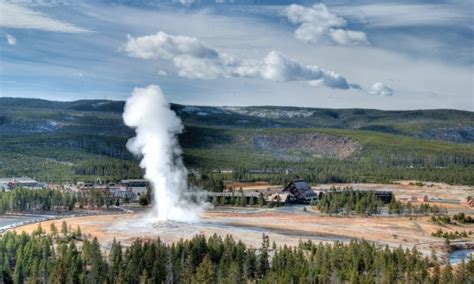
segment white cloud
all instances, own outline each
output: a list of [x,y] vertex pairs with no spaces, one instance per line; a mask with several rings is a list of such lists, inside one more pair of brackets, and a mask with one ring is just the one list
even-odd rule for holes
[[11,45],[16,45],[16,41],[17,42],[15,37],[9,34],[6,34],[6,39],[8,44]]
[[383,83],[378,82],[374,84],[373,84],[370,90],[369,91],[370,94],[375,95],[388,96],[392,96],[394,92],[393,93],[393,89],[390,88],[383,84]]
[[240,59],[219,51],[201,42],[196,38],[178,35],[179,36],[169,35],[160,31],[158,34],[134,38],[129,36],[124,48],[128,55],[139,58],[167,61],[171,61],[176,69],[179,76],[191,78],[210,79],[221,77],[227,78],[232,77],[257,78],[278,82],[295,81],[306,81],[312,85],[322,85],[333,88],[348,89],[349,85],[344,77],[334,72],[310,65],[305,65],[295,60],[289,58],[280,52],[274,51],[269,52],[266,57],[260,60],[250,59]]
[[295,32],[295,37],[302,41],[310,43],[320,42],[323,40],[328,40],[340,45],[347,45],[368,44],[367,36],[364,32],[343,29],[347,24],[345,20],[328,10],[326,6],[320,3],[308,8],[300,5],[294,4],[290,5],[286,10],[286,15],[290,22],[300,25]]
[[358,18],[367,25],[380,28],[432,26],[445,26],[462,25],[472,27],[472,3],[459,1],[447,1],[447,3],[436,3],[432,4],[426,3],[410,3],[406,4],[400,3],[390,3],[355,5],[338,6],[333,9],[341,15]]
[[173,0],[173,2],[178,2],[185,6],[188,6],[194,3],[196,1],[194,0]]
[[316,66],[304,65],[287,57],[281,53],[272,50],[265,58],[261,70],[262,77],[269,80],[278,81],[307,81],[312,85],[324,85],[328,87],[345,89],[350,88],[345,78],[335,72],[323,69]]
[[72,24],[51,18],[44,14],[23,6],[4,1],[0,1],[0,9],[1,13],[0,22],[0,27],[8,28],[29,29],[33,29],[56,32],[75,33],[87,32],[87,30],[76,26]]
[[355,31],[339,29],[332,29],[328,32],[332,40],[338,44],[343,45],[356,45],[362,43],[368,43],[366,35],[364,32]]
[[164,70],[159,70],[158,73],[159,76],[167,77],[168,76],[168,72],[167,72]]

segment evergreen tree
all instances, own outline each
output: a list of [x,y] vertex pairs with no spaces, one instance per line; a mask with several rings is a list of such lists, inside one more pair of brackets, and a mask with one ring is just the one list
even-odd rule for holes
[[263,234],[262,237],[262,243],[261,248],[260,248],[258,257],[256,270],[257,274],[260,278],[263,278],[267,272],[269,268],[269,263],[268,259],[269,255],[268,251],[269,247],[269,239],[268,235]]
[[264,193],[260,192],[258,198],[258,205],[259,207],[263,207],[264,205],[264,199],[263,194]]
[[250,196],[249,201],[249,206],[253,207],[255,204],[255,198],[252,196]]
[[62,232],[63,236],[67,236],[68,232],[68,227],[66,222],[64,220],[61,225],[61,234]]
[[197,268],[196,279],[198,283],[216,283],[216,275],[214,266],[209,256],[209,255],[206,254],[202,261]]

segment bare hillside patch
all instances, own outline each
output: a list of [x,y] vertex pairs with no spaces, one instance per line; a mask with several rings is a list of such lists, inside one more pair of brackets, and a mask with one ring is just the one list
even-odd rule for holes
[[279,136],[271,135],[258,135],[253,138],[253,144],[257,149],[279,153],[286,152],[297,152],[311,154],[314,156],[322,156],[335,157],[340,159],[344,159],[361,150],[363,146],[345,137],[341,137],[317,133],[312,133],[310,134],[299,134]]

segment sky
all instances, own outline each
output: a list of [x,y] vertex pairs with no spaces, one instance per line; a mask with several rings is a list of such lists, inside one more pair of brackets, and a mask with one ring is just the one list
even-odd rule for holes
[[241,0],[0,0],[0,97],[30,97],[58,100],[101,99],[124,100],[137,88],[157,83],[171,102],[195,105],[222,105],[233,106],[270,105],[339,108],[410,109],[457,109],[474,111],[474,1],[429,1],[335,0],[329,1]]

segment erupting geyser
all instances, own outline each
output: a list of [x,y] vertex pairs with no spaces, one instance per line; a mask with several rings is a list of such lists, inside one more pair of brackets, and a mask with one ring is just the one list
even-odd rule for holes
[[195,208],[180,198],[182,193],[187,190],[187,171],[183,164],[181,148],[178,143],[177,136],[183,129],[182,121],[171,108],[159,86],[151,85],[144,88],[135,88],[131,97],[127,99],[123,116],[124,121],[127,126],[135,129],[136,136],[128,140],[127,147],[131,152],[142,157],[140,166],[145,169],[145,178],[151,182],[154,194],[153,211],[154,219],[160,221],[172,220],[177,221],[195,221],[199,218]]

